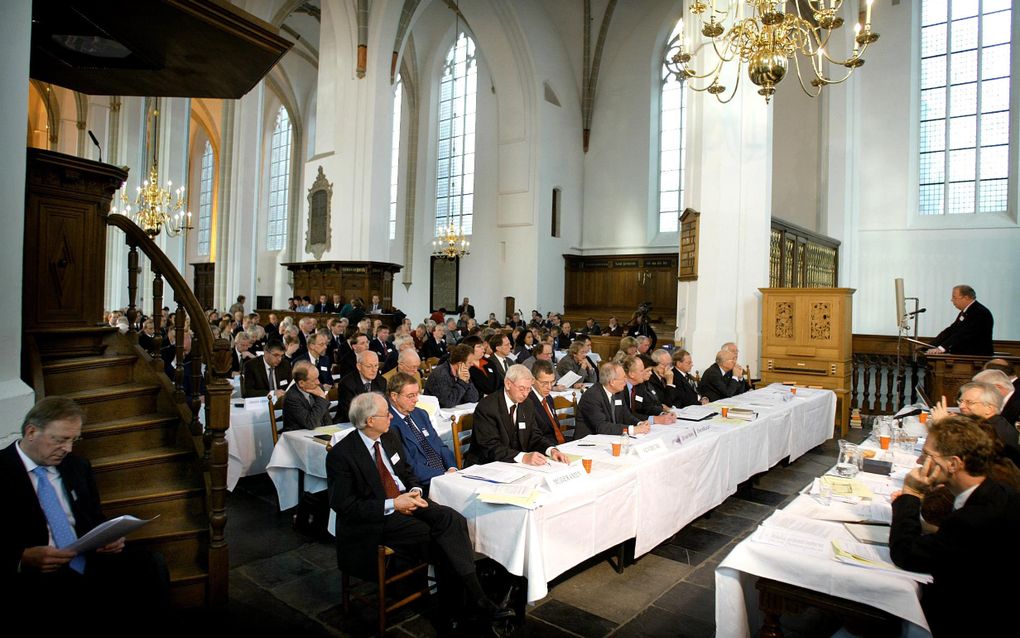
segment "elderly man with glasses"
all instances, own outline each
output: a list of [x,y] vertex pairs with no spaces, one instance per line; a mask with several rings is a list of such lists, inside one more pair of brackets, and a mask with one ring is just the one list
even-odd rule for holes
[[[374,579],[377,546],[386,545],[400,554],[409,554],[428,559],[435,566],[443,618],[447,620],[462,615],[461,593],[465,592],[479,614],[488,619],[512,618],[513,612],[497,605],[487,598],[477,577],[471,542],[464,517],[454,510],[427,500],[405,457],[406,453],[399,436],[390,430],[392,413],[383,395],[372,392],[355,397],[348,412],[356,431],[342,439],[327,453],[326,466],[330,505],[337,515],[337,555],[339,568],[356,575]],[[440,635],[445,635],[451,627],[438,627]]]
[[[961,386],[957,403],[962,414],[990,425],[1004,445],[1004,455],[1020,467],[1020,437],[1016,428],[1001,416],[1002,396],[995,386],[988,383],[974,381]],[[933,420],[940,420],[950,415],[944,397],[932,410]]]
[[427,412],[416,406],[421,391],[417,377],[403,372],[398,372],[389,381],[387,389],[393,426],[400,435],[407,455],[406,461],[427,494],[431,479],[446,472],[453,472],[457,470],[454,454],[443,442],[431,423]]

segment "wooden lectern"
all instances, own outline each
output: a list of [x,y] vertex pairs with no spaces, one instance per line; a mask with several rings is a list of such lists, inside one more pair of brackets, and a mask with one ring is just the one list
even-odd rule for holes
[[762,288],[763,299],[762,348],[761,376],[764,384],[777,382],[820,387],[833,390],[837,398],[836,418],[841,435],[845,436],[848,428],[852,364],[852,295],[856,290],[847,288]]

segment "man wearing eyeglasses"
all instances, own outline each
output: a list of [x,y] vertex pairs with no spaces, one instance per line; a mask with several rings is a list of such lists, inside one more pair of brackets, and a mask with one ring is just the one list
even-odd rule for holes
[[[1016,539],[1020,537],[1020,493],[986,476],[996,458],[994,441],[979,425],[966,417],[948,416],[932,422],[920,459],[923,465],[916,467],[905,477],[902,492],[895,496],[889,546],[893,562],[902,569],[932,574],[935,582],[924,586],[921,602],[933,636],[991,636],[1014,624],[1015,588],[1007,584],[1020,567],[1020,552],[1016,552]],[[920,512],[922,497],[939,485],[944,485],[954,497],[953,511],[934,534],[922,535]]]
[[379,359],[377,354],[369,349],[357,354],[356,361],[356,370],[341,378],[338,387],[338,403],[336,419],[336,423],[344,423],[349,421],[348,410],[351,403],[355,397],[366,392],[377,392],[385,395],[386,383],[379,374]]
[[566,462],[565,458],[555,446],[556,441],[543,435],[538,426],[532,405],[527,400],[535,380],[532,374],[524,365],[516,364],[509,367],[503,382],[503,388],[492,393],[480,401],[475,409],[473,423],[473,440],[466,456],[466,464],[479,464],[497,461],[522,463],[532,465],[545,465],[548,456],[557,461]]
[[400,433],[406,454],[406,461],[427,494],[431,479],[446,472],[456,471],[455,455],[442,441],[430,421],[429,415],[425,410],[415,407],[420,393],[420,387],[415,377],[403,372],[398,372],[389,381],[387,388],[393,427]]
[[136,614],[141,608],[150,611],[164,599],[168,590],[168,575],[162,559],[146,552],[125,551],[125,538],[120,538],[94,551],[82,554],[65,548],[105,520],[91,467],[87,460],[71,454],[72,447],[81,437],[84,412],[74,401],[65,397],[48,397],[37,403],[26,416],[21,427],[21,439],[0,451],[0,479],[5,489],[5,521],[0,529],[0,589],[15,597],[4,600],[14,609],[41,609],[59,605],[61,611],[76,617],[86,610],[92,617],[106,617],[123,609]]
[[285,349],[280,341],[272,341],[267,345],[263,355],[254,359],[250,359],[245,363],[242,384],[242,394],[243,398],[256,397],[264,397],[271,394],[278,398],[282,398],[291,380],[291,366],[284,356]]

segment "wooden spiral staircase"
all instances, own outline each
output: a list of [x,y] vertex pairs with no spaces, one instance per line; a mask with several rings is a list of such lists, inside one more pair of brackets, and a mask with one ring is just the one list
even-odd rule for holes
[[[24,377],[36,392],[37,400],[51,394],[74,398],[87,413],[81,440],[73,451],[91,461],[106,516],[125,514],[157,519],[128,538],[130,542],[163,554],[170,570],[172,604],[179,606],[217,605],[226,602],[228,569],[224,506],[227,454],[224,432],[228,426],[230,386],[223,378],[229,369],[229,347],[223,339],[215,342],[199,303],[173,264],[141,229],[125,217],[108,214],[111,197],[127,176],[121,169],[61,154],[29,149],[26,203],[23,335]],[[123,333],[102,324],[103,287],[105,280],[105,242],[109,226],[121,230],[129,247],[128,264],[129,321],[133,324],[139,313],[135,305],[140,252],[150,260],[153,279],[152,317],[158,330],[151,353],[138,346],[138,332]],[[190,387],[204,388],[204,396],[190,401],[184,392],[184,365],[178,365],[176,379],[167,378],[159,352],[163,341],[159,335],[164,281],[171,287],[176,304],[176,362],[184,361],[184,326],[187,317],[193,332]],[[196,416],[199,409],[207,410],[204,429]]]

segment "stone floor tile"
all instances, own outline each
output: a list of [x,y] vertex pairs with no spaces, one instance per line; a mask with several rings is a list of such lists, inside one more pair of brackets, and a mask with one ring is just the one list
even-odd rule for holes
[[531,611],[530,615],[557,627],[585,637],[595,638],[608,635],[619,624],[569,604],[552,599]]
[[714,607],[715,591],[685,581],[679,583],[654,602],[655,606],[679,615],[686,615],[709,624],[714,624]]
[[615,638],[711,638],[715,632],[714,623],[708,624],[690,617],[678,615],[656,606],[651,606],[612,635]]

